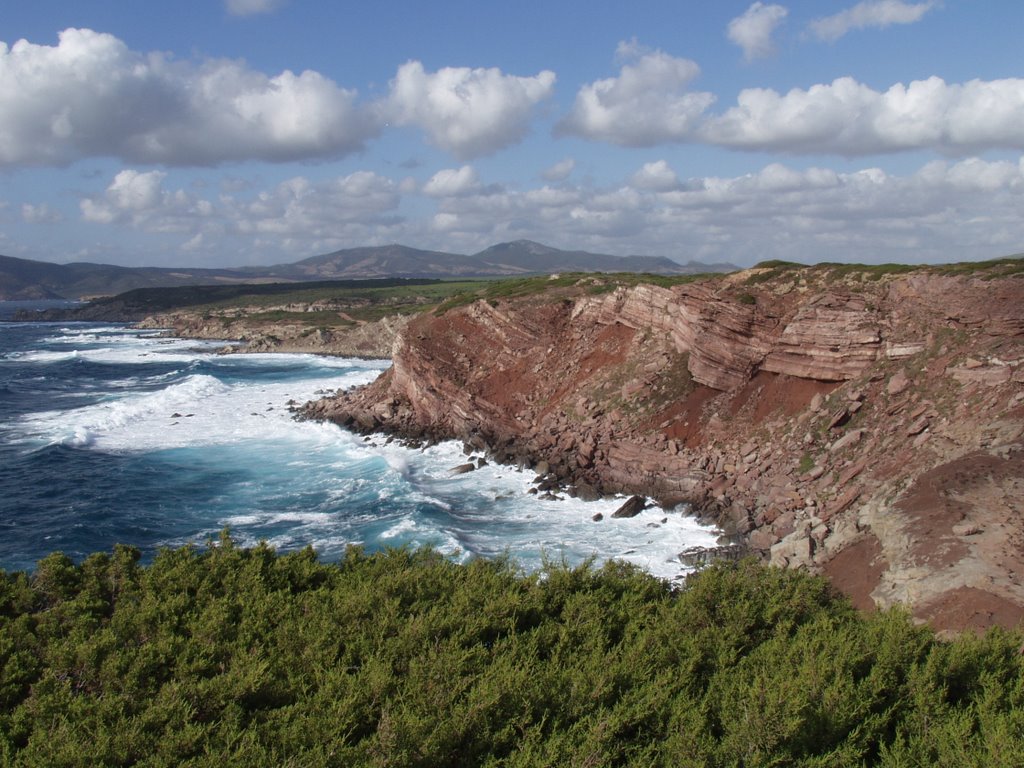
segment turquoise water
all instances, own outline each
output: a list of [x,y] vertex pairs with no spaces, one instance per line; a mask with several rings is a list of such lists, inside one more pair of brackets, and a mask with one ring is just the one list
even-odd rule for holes
[[421,450],[403,448],[381,436],[367,441],[334,425],[294,420],[289,403],[302,403],[336,389],[372,381],[389,363],[302,355],[218,355],[217,344],[165,338],[115,325],[0,322],[0,569],[27,569],[48,552],[60,549],[76,559],[122,542],[139,546],[148,557],[159,547],[204,543],[226,526],[243,545],[266,540],[282,551],[312,545],[324,559],[336,559],[350,543],[368,547],[433,545],[457,559],[509,553],[530,569],[547,557],[576,563],[589,556],[624,558],[668,579],[685,572],[675,555],[691,545],[713,546],[716,533],[678,511],[649,510],[628,521],[608,517],[621,501],[540,500],[527,493],[534,475],[494,464],[465,475],[453,475],[450,468],[467,460],[460,445],[448,443]]

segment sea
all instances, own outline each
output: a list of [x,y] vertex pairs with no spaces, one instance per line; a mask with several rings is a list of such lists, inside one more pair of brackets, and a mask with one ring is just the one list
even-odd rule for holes
[[550,562],[625,560],[667,580],[679,579],[689,570],[677,559],[680,552],[693,546],[714,546],[719,533],[678,509],[649,508],[632,519],[610,517],[624,500],[540,499],[529,493],[536,475],[528,470],[490,463],[462,475],[451,470],[469,459],[456,441],[413,450],[381,435],[366,438],[330,424],[295,419],[294,406],[341,389],[373,381],[390,362],[301,354],[220,354],[225,343],[178,339],[117,324],[10,322],[15,309],[41,307],[40,303],[0,302],[0,570],[32,570],[39,559],[58,550],[79,561],[93,552],[109,552],[116,543],[135,545],[148,561],[161,547],[209,546],[225,528],[237,543],[248,547],[264,540],[281,552],[312,546],[324,561],[338,560],[351,544],[371,550],[431,545],[457,561],[509,555],[527,572]]

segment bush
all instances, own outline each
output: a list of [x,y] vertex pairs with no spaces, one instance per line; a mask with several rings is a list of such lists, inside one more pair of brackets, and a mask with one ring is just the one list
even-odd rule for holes
[[370,555],[353,547],[338,564],[322,564],[311,549],[278,556],[269,546],[240,549],[225,535],[216,546],[162,551],[148,567],[139,564],[139,551],[122,546],[77,565],[58,553],[41,560],[35,574],[2,574],[0,588],[0,756],[11,765],[661,765],[1024,765],[1024,693],[1019,634],[997,631],[944,644],[897,611],[860,616],[820,578],[763,567],[752,561],[709,567],[677,591],[628,565],[547,566],[541,573],[523,574],[507,559],[456,565],[432,550],[393,550]]

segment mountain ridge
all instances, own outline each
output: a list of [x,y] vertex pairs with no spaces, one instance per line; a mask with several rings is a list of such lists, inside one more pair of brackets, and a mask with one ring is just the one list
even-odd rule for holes
[[566,251],[527,240],[517,240],[492,246],[475,254],[467,255],[419,249],[399,244],[344,249],[292,262],[265,267],[205,268],[167,267],[131,267],[83,262],[58,264],[0,255],[0,300],[37,299],[72,299],[121,293],[136,288],[228,283],[275,282],[392,277],[426,278],[507,276],[566,271],[594,272],[601,271],[646,272],[662,275],[733,271],[738,268],[731,264],[679,263],[664,257],[636,256],[615,256],[576,250]]

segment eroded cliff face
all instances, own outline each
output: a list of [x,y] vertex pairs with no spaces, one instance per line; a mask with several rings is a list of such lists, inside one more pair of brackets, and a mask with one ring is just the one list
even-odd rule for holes
[[1024,613],[1024,278],[920,273],[883,275],[811,269],[745,273],[671,288],[643,285],[602,293],[591,277],[571,289],[418,316],[395,341],[392,368],[373,384],[308,406],[306,413],[366,431],[383,430],[411,437],[457,438],[502,460],[547,466],[581,494],[624,492],[652,495],[667,503],[686,502],[776,564],[823,571],[861,607],[905,604],[941,629],[1018,623]]

